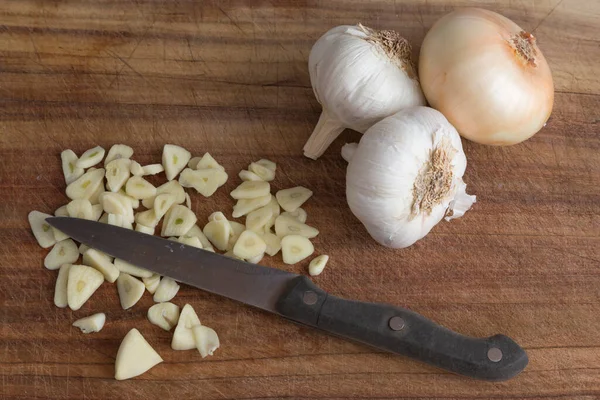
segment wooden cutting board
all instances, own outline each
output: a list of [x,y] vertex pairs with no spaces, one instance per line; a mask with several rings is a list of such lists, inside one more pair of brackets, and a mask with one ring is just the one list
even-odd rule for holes
[[[395,29],[412,41],[416,50],[433,21],[466,1],[254,1],[71,1],[1,0],[0,13],[0,398],[102,399],[277,398],[540,398],[591,399],[600,394],[600,113],[600,2],[584,0],[470,2],[498,11],[535,34],[552,68],[556,90],[555,109],[547,126],[534,138],[514,147],[498,148],[463,142],[469,163],[464,179],[479,201],[462,219],[440,223],[429,236],[406,250],[388,250],[374,243],[345,203],[345,164],[339,154],[343,143],[360,139],[358,133],[346,131],[318,162],[303,158],[301,150],[321,110],[311,91],[306,61],[314,41],[332,26],[359,22],[378,29]],[[215,356],[202,360],[196,351],[176,352],[169,349],[171,334],[148,323],[145,313],[153,301],[147,294],[131,311],[120,310],[115,286],[107,283],[77,312],[55,308],[52,302],[56,272],[43,269],[42,260],[47,252],[36,245],[25,218],[32,209],[50,213],[67,202],[58,153],[69,147],[79,154],[96,144],[107,148],[118,142],[135,147],[134,159],[144,164],[159,161],[164,143],[182,144],[196,156],[208,151],[226,167],[231,179],[209,200],[195,194],[192,207],[202,222],[213,211],[231,212],[232,202],[227,193],[238,184],[237,172],[262,156],[279,163],[275,189],[304,184],[316,193],[306,206],[310,222],[322,232],[314,242],[318,253],[330,254],[331,262],[315,282],[338,296],[404,305],[450,328],[475,337],[503,333],[515,338],[529,352],[530,364],[520,376],[507,382],[487,383],[465,379],[406,358],[383,353],[305,328],[234,302],[184,286],[174,301],[193,304],[203,323],[218,330],[222,344]],[[166,361],[135,380],[114,381],[114,360],[121,338],[136,326]],[[106,312],[107,325],[99,334],[83,335],[70,323],[94,312]],[[307,263],[284,268],[279,256],[264,260],[265,264],[304,273]]]

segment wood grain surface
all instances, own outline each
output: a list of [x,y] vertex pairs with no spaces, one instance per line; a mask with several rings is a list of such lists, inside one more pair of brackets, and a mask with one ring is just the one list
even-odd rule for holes
[[[53,399],[414,398],[425,399],[550,398],[591,399],[600,397],[600,111],[600,2],[587,0],[417,1],[226,1],[0,0],[0,399]],[[254,159],[267,157],[279,165],[275,189],[304,184],[316,193],[306,206],[310,222],[322,232],[314,241],[318,252],[331,255],[330,263],[315,283],[339,296],[406,306],[450,328],[475,337],[503,333],[515,338],[528,352],[531,363],[519,377],[501,384],[472,381],[399,356],[389,355],[300,326],[234,302],[184,286],[174,302],[193,304],[203,322],[219,331],[222,346],[213,357],[202,360],[196,351],[176,352],[169,349],[171,334],[148,323],[145,313],[153,300],[147,295],[130,311],[121,311],[115,286],[105,283],[79,312],[55,308],[52,301],[56,272],[42,268],[46,250],[39,249],[29,229],[26,216],[33,209],[51,213],[66,202],[59,152],[69,147],[79,153],[95,145],[125,143],[135,147],[134,159],[142,163],[159,162],[164,143],[181,144],[197,155],[209,150],[226,168],[231,180],[211,199],[193,196],[193,209],[202,221],[216,209],[230,213],[233,202],[227,194],[238,182],[236,173]],[[510,148],[487,147],[464,141],[468,164],[465,180],[479,201],[462,219],[440,223],[425,239],[405,250],[388,250],[376,244],[351,214],[345,200],[345,164],[339,154],[342,144],[360,137],[347,130],[318,162],[303,158],[301,150],[321,110],[311,91],[306,61],[314,41],[332,26],[360,22],[374,28],[396,30],[413,42],[416,53],[428,28],[443,14],[466,4],[497,10],[534,34],[552,69],[556,90],[555,110],[547,126],[532,139]],[[114,360],[121,338],[136,326],[166,361],[142,376],[122,383],[114,380]],[[107,325],[100,333],[85,336],[70,324],[76,319],[97,311],[107,312]],[[284,268],[279,256],[265,259],[265,264]],[[288,269],[305,272],[306,262]]]

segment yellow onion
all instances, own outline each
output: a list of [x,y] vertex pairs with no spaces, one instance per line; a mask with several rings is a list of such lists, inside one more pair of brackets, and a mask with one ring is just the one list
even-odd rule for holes
[[491,145],[509,145],[518,143],[531,137],[543,127],[551,114],[554,96],[553,80],[550,69],[533,36],[508,19],[491,11],[474,8],[465,8],[451,13],[438,20],[427,34],[422,45],[419,62],[419,75],[423,91],[430,105],[441,112],[463,137],[479,143]]

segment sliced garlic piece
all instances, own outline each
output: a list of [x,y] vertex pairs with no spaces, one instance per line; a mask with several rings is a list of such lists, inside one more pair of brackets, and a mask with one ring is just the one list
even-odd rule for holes
[[149,227],[142,224],[136,223],[135,230],[135,231],[151,235],[153,235],[155,231],[155,228],[153,227]]
[[129,331],[121,343],[115,361],[115,380],[126,380],[141,375],[156,365],[164,361],[145,339],[138,330],[134,328]]
[[228,251],[232,250],[234,246],[242,232],[246,231],[246,226],[242,224],[235,221],[229,221],[230,226],[231,230],[230,231],[230,235],[227,248]]
[[[89,255],[86,254],[90,247],[86,245],[82,244],[81,244],[79,248],[79,250],[83,257],[82,260],[83,264],[89,266],[91,261],[90,260]],[[107,261],[107,262],[112,263],[114,259],[114,258],[103,252],[96,250],[99,255]]]
[[241,170],[238,175],[243,181],[262,181],[262,178],[254,173],[247,170]]
[[203,156],[199,161],[194,168],[198,170],[203,169],[219,169],[224,171],[224,167],[222,166],[207,152]]
[[251,199],[268,195],[270,194],[270,183],[263,181],[245,181],[240,184],[237,188],[233,190],[230,194],[234,199]]
[[161,236],[182,236],[191,229],[192,226],[196,223],[197,219],[196,215],[188,208],[181,205],[173,205],[168,211],[165,216],[162,227]]
[[265,232],[263,231],[268,222],[271,220],[273,213],[272,209],[267,205],[249,213],[246,217],[246,229],[259,233]]
[[101,201],[103,210],[108,213],[111,214],[121,215],[130,223],[134,222],[134,218],[133,209],[130,200],[125,196],[118,193],[106,192],[102,197]]
[[67,210],[70,217],[91,220],[93,219],[94,213],[90,201],[86,199],[75,199],[67,204]]
[[226,251],[230,237],[231,227],[228,220],[215,220],[207,223],[204,228],[203,231],[204,234],[213,245],[221,251]]
[[179,178],[179,183],[184,187],[192,187],[199,193],[206,197],[212,196],[220,186],[221,186],[226,182],[228,177],[225,171],[218,169],[209,169],[193,170],[189,168],[185,168],[182,172]]
[[211,251],[215,252],[214,251],[214,249],[211,243],[208,239],[204,234],[198,225],[193,225],[188,232],[186,232],[185,236],[191,236],[198,237],[202,245],[203,249]]
[[57,307],[61,308],[65,308],[68,304],[67,295],[67,287],[68,275],[71,264],[63,264],[60,268],[58,273],[56,282],[55,286],[54,299],[54,303]]
[[120,274],[117,280],[117,286],[121,307],[126,310],[134,306],[140,299],[145,291],[145,286],[143,282],[126,273],[120,273]]
[[191,157],[190,152],[183,148],[179,146],[170,144],[166,144],[163,149],[162,158],[162,164],[164,168],[167,180],[171,181],[184,169]]
[[62,169],[65,180],[67,185],[73,182],[84,174],[84,169],[76,166],[78,159],[77,155],[73,151],[69,149],[64,151],[61,153]]
[[98,186],[96,190],[90,195],[88,199],[92,205],[99,204],[100,202],[100,198],[105,191],[104,184],[103,186],[102,181]]
[[66,191],[67,196],[71,199],[90,199],[95,192],[102,186],[105,170],[101,168],[99,169],[89,170],[76,180],[67,186]]
[[50,252],[46,256],[44,261],[44,265],[47,269],[51,270],[55,270],[60,268],[64,264],[71,264],[77,261],[79,254],[77,246],[74,241],[70,239],[67,239],[56,243]]
[[[175,197],[175,203],[180,204],[185,201],[185,192],[182,186],[176,181],[170,181],[162,185],[157,188],[157,195],[165,193],[173,194]],[[143,199],[142,201],[143,207],[150,208],[154,207],[154,198]]]
[[186,304],[181,311],[178,323],[174,332],[171,344],[172,350],[188,350],[196,348],[192,329],[193,327],[201,324],[199,319],[191,305]]
[[247,230],[241,234],[233,248],[233,253],[237,256],[246,260],[257,257],[265,252],[266,248],[266,244],[261,237],[254,232]]
[[243,260],[242,258],[238,257],[234,254],[232,250],[230,250],[223,254],[226,257],[232,258],[234,259]]
[[85,334],[91,333],[98,332],[102,329],[105,323],[106,319],[106,315],[103,313],[96,313],[96,314],[76,320],[72,325],[79,328]]
[[179,242],[186,245],[202,249],[203,248],[201,243],[198,237],[192,236],[180,236],[178,239]]
[[56,243],[56,240],[51,226],[46,222],[46,218],[52,217],[51,215],[39,212],[40,211],[31,211],[28,215],[28,220],[32,231],[39,245],[43,248],[48,248],[52,246]]
[[280,205],[284,210],[289,212],[293,212],[312,196],[313,192],[307,188],[300,186],[295,187],[287,189],[279,190],[276,194],[276,198]]
[[142,280],[145,286],[149,293],[154,294],[160,282],[160,275],[154,273],[151,277],[147,278],[142,278]]
[[209,215],[208,220],[209,222],[214,221],[226,221],[229,223],[226,216],[221,212],[219,211],[215,212],[214,212]]
[[155,304],[148,309],[147,316],[148,320],[153,324],[158,326],[164,330],[169,331],[176,326],[179,319],[180,314],[180,310],[179,306],[169,302]]
[[128,220],[125,216],[117,214],[110,214],[109,212],[107,223],[110,225],[116,226],[128,229],[133,229],[132,223]]
[[280,215],[281,210],[279,204],[276,199],[275,196],[271,195],[271,197],[270,201],[267,205],[266,207],[269,207],[272,211],[273,214],[271,218],[267,223],[265,226],[265,231],[270,231],[270,229],[275,223],[276,218]]
[[104,281],[104,276],[97,270],[91,267],[83,265],[72,265],[69,269],[67,283],[67,302],[69,307],[74,311],[79,310],[84,303],[85,303]]
[[320,255],[313,259],[309,264],[309,274],[312,276],[316,276],[322,273],[329,259],[329,255]]
[[174,194],[164,193],[156,196],[154,201],[153,208],[157,218],[160,219],[164,216],[173,205],[176,199]]
[[281,248],[281,238],[274,234],[269,232],[267,232],[263,234],[262,233],[261,237],[267,246],[265,251],[269,256],[273,256],[277,254]]
[[255,162],[254,162],[249,165],[248,170],[253,173],[260,177],[262,180],[266,181],[270,181],[274,180],[275,176],[275,171],[268,168]]
[[301,222],[292,217],[281,215],[276,218],[275,225],[275,231],[278,236],[283,237],[289,235],[299,235],[304,236],[308,238],[313,238],[317,236],[319,232],[316,228],[312,227]]
[[270,194],[268,195],[252,199],[241,199],[234,205],[232,214],[233,218],[238,218],[266,205],[270,202],[271,196]]
[[202,358],[204,358],[209,355],[212,356],[214,352],[220,345],[219,339],[217,333],[211,328],[201,325],[197,325],[192,327],[192,331],[196,347],[200,354]]
[[94,221],[98,221],[100,218],[103,212],[103,206],[100,204],[95,204],[93,205],[92,206],[92,220]]
[[125,198],[131,203],[131,208],[135,209],[139,208],[140,204],[140,200],[139,199],[135,199],[127,194],[124,187],[122,187],[119,191],[118,193]]
[[303,260],[313,254],[315,248],[308,238],[298,235],[289,235],[281,239],[281,248],[284,264],[294,264]]
[[113,192],[117,192],[120,190],[130,177],[131,160],[124,158],[116,159],[110,162],[106,166],[106,170],[105,175],[107,182],[106,186],[109,191]]
[[132,160],[130,164],[130,171],[133,176],[142,176],[144,175],[144,171],[142,166],[137,162],[133,160]]
[[133,176],[127,181],[126,186],[126,194],[136,199],[144,199],[156,196],[157,189],[149,182],[140,176]]
[[153,298],[154,302],[164,302],[172,300],[175,296],[180,288],[176,281],[168,277],[163,277],[160,282],[154,294]]
[[145,176],[151,175],[155,175],[159,173],[164,171],[164,167],[160,164],[148,164],[150,165],[143,166],[142,169],[143,173],[141,174]]
[[54,215],[54,216],[61,217],[68,217],[69,215],[67,209],[67,205],[64,205],[55,210]]
[[156,216],[154,209],[150,209],[145,211],[137,213],[135,216],[135,222],[138,224],[144,225],[153,228],[155,228],[158,223],[161,219]]
[[82,243],[81,243],[78,249],[80,254],[83,255],[90,247]]
[[53,232],[54,237],[57,243],[62,241],[65,240],[69,239],[69,236],[65,234],[57,229],[53,227],[51,227]]
[[133,276],[141,278],[150,278],[154,273],[144,268],[138,267],[123,260],[116,257],[114,261],[114,266],[122,273],[126,273]]
[[258,264],[263,258],[265,253],[262,253],[254,257],[250,258],[246,260],[249,263]]
[[261,159],[255,162],[255,163],[264,167],[274,172],[276,171],[276,163],[267,159]]
[[187,167],[192,169],[196,169],[197,164],[198,164],[202,157],[194,157],[192,158],[191,158],[187,165]]
[[133,149],[129,146],[122,144],[114,144],[109,150],[107,155],[105,159],[104,165],[106,166],[114,160],[119,159],[129,159],[134,153]]
[[186,207],[190,208],[191,210],[191,199],[188,193],[186,191],[185,196],[185,201]]
[[101,146],[97,146],[84,152],[79,158],[76,163],[76,167],[81,168],[88,168],[93,166],[101,162],[101,161],[104,156],[105,152],[104,148],[100,147]]
[[85,252],[84,257],[84,262],[88,265],[101,272],[107,281],[113,283],[120,276],[120,272],[118,268],[111,262],[107,255],[95,249],[91,248]]
[[295,211],[291,212],[286,211],[280,214],[282,215],[290,217],[295,219],[302,223],[305,223],[307,219],[307,214],[305,210],[301,208],[297,208]]

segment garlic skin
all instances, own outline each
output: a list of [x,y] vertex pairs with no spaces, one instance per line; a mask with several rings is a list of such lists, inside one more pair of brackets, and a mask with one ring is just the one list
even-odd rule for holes
[[346,195],[351,210],[375,240],[386,247],[401,248],[408,247],[423,237],[448,213],[455,217],[462,215],[475,201],[475,196],[467,196],[462,178],[466,167],[466,159],[458,133],[439,111],[426,107],[416,107],[403,110],[379,122],[365,132],[349,161],[346,179]]
[[304,147],[304,155],[316,160],[346,127],[363,133],[376,122],[404,108],[427,104],[417,77],[417,71],[411,61],[411,48],[409,42],[393,31],[376,31],[359,24],[355,26],[344,25],[333,28],[322,36],[314,45],[309,56],[309,70],[312,87],[316,97],[323,108],[318,124]]

